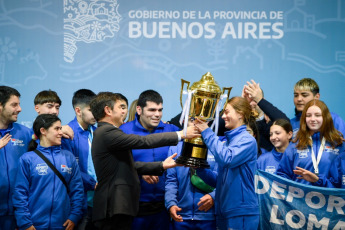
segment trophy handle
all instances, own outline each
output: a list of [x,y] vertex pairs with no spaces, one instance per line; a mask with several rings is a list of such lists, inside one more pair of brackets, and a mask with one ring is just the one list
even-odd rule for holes
[[181,79],[181,85],[180,100],[181,108],[183,109],[182,97],[184,84],[186,83],[187,85],[187,90],[189,88],[190,82],[183,79]]
[[229,98],[231,90],[232,90],[232,87],[223,87],[223,91],[222,94],[224,94],[226,90],[228,91],[227,94],[227,98],[226,102],[225,102],[222,110],[221,113],[222,114],[226,106],[228,101],[230,98]]

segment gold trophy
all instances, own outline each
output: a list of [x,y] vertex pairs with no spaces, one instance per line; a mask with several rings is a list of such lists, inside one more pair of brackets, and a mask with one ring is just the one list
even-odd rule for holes
[[[227,101],[229,97],[232,87],[223,88],[223,91],[218,85],[209,71],[206,74],[202,76],[201,80],[193,83],[189,89],[190,82],[185,80],[181,79],[182,87],[181,85],[180,101],[182,107],[182,97],[184,85],[186,82],[188,91],[191,95],[188,118],[194,120],[192,119],[198,118],[204,121],[210,121],[214,120],[214,116],[216,111],[217,106],[221,97],[227,89]],[[207,161],[207,149],[201,137],[196,137],[198,138],[185,139],[183,145],[181,155],[176,159],[176,163],[182,164],[191,167],[209,168],[210,167]],[[224,107],[227,105],[224,103]],[[189,122],[185,120],[184,122]],[[183,113],[180,115],[183,116]]]

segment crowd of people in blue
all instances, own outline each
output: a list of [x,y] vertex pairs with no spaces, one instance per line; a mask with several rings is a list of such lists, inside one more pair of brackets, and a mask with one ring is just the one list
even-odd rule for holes
[[[297,82],[293,90],[296,117],[289,119],[283,112],[266,100],[259,84],[252,80],[244,86],[242,95],[230,98],[220,116],[218,133],[214,133],[209,124],[197,118],[189,123],[186,130],[177,122],[181,114],[166,122],[162,122],[163,100],[160,94],[153,90],[143,90],[129,112],[127,98],[120,93],[102,92],[96,94],[88,89],[80,89],[73,94],[72,103],[76,117],[66,125],[62,125],[58,117],[61,101],[55,91],[45,90],[38,93],[33,102],[38,114],[31,129],[17,123],[18,116],[21,111],[20,102],[20,93],[12,87],[0,86],[0,229],[10,230],[73,229],[83,230],[88,229],[154,229],[159,230],[210,229],[258,229],[260,213],[254,182],[256,170],[262,170],[301,183],[316,186],[334,188],[345,188],[345,153],[344,144],[345,123],[337,114],[330,112],[326,104],[320,100],[319,86],[313,79],[305,78]],[[208,149],[207,160],[211,168],[193,168],[180,166],[173,161],[182,153],[183,139],[201,136]],[[126,120],[128,112],[134,115],[132,120]]]

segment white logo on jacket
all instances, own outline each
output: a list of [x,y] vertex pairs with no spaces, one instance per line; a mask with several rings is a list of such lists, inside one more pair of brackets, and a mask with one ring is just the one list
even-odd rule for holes
[[41,163],[43,164],[37,164],[36,169],[37,170],[39,175],[47,175],[48,165],[45,163]]
[[307,158],[308,156],[309,149],[305,149],[301,150],[297,150],[298,155],[299,153],[299,158]]
[[345,185],[345,175],[342,175],[342,184]]
[[276,170],[275,166],[268,166],[265,168],[265,172],[267,172],[273,174],[277,171]]
[[327,152],[335,154],[335,155],[339,155],[339,149],[332,148],[331,146],[325,146],[325,147],[324,151]]
[[71,174],[72,172],[72,168],[70,168],[66,165],[61,165],[61,172]]

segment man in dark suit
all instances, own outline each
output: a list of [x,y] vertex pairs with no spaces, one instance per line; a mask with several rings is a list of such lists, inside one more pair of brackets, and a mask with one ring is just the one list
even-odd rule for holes
[[193,126],[188,128],[185,136],[183,131],[162,133],[143,136],[125,134],[118,127],[123,124],[127,114],[127,100],[123,95],[109,92],[101,92],[91,101],[90,106],[92,112],[95,118],[98,122],[98,127],[94,133],[92,145],[92,155],[98,183],[94,197],[93,220],[98,228],[103,230],[118,229],[131,229],[133,217],[137,215],[139,203],[140,189],[140,184],[138,174],[153,175],[162,175],[165,169],[174,167],[177,165],[172,158],[176,156],[176,154],[162,162],[138,162],[134,163],[131,149],[142,148],[152,148],[170,145],[176,145],[181,138],[192,138],[198,136]]

